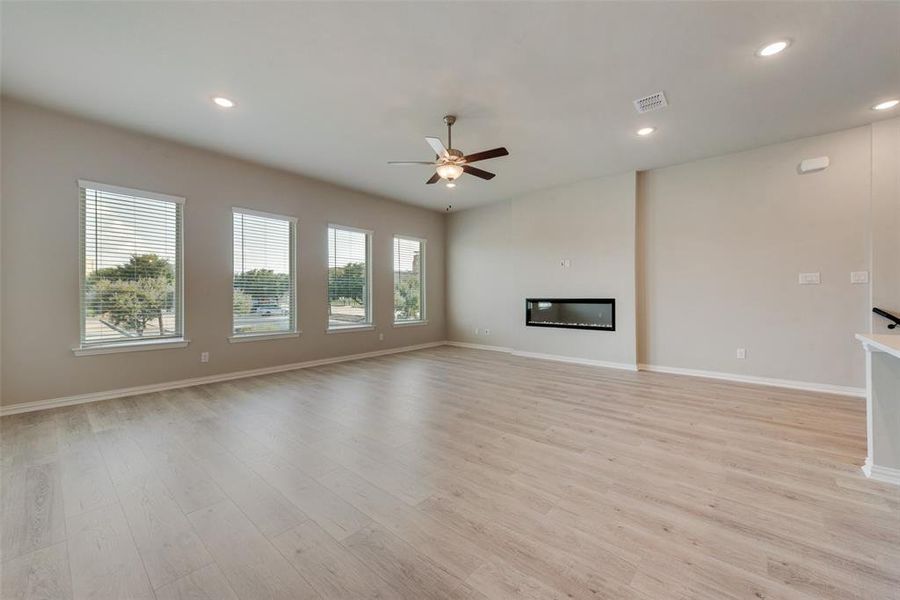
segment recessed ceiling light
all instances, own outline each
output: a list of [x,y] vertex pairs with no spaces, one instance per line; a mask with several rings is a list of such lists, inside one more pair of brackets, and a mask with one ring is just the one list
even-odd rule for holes
[[655,131],[655,128],[651,127],[645,127],[638,130],[636,131],[637,135],[642,136],[647,136],[651,134]]
[[231,108],[235,106],[235,102],[225,97],[217,96],[212,99],[214,103],[220,107],[225,108]]
[[875,110],[887,110],[895,107],[900,104],[900,100],[896,99],[885,101],[875,105],[872,108]]
[[786,40],[780,40],[767,45],[758,50],[757,55],[763,57],[767,57],[772,56],[781,52],[789,46],[790,42]]
[[446,184],[446,187],[451,188],[455,188],[456,186],[456,184],[455,183],[451,181]]

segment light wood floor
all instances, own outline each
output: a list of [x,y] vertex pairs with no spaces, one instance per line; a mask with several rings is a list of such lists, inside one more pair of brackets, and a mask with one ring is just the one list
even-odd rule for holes
[[444,347],[418,352],[4,418],[2,422],[2,598],[131,598],[288,599],[317,598],[502,599],[506,598],[715,599],[900,599],[900,489],[866,480],[858,470],[866,450],[863,400],[648,373],[632,373],[512,357],[496,353]]

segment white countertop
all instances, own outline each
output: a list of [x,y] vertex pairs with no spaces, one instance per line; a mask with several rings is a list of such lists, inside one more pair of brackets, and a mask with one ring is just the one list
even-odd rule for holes
[[884,352],[900,358],[900,335],[892,334],[856,334],[856,338],[864,344],[876,350]]

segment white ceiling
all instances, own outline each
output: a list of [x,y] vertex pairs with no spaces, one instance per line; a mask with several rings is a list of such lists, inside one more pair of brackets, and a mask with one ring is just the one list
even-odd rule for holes
[[[628,170],[651,168],[863,124],[892,115],[869,110],[877,100],[900,96],[900,2],[527,3],[499,2],[398,3],[2,2],[2,87],[4,94],[436,209],[467,207],[554,185]],[[453,145],[468,153],[505,144],[512,155],[478,165],[498,173],[492,182],[464,177],[456,189],[424,185],[428,167],[387,167],[386,160],[426,160],[432,157],[422,137],[443,134],[442,115],[458,114]],[[662,111],[639,116],[631,100],[664,89],[671,105]],[[763,43],[787,37],[793,45],[777,57],[762,60],[753,54]],[[218,110],[208,99],[218,93],[238,101],[231,111]],[[650,138],[637,138],[633,131],[645,124],[659,128]]]

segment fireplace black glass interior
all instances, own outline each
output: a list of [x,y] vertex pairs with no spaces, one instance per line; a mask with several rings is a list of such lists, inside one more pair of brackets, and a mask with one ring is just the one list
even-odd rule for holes
[[526,326],[584,329],[615,331],[615,299],[598,298],[565,299],[555,298],[527,298],[526,303]]

